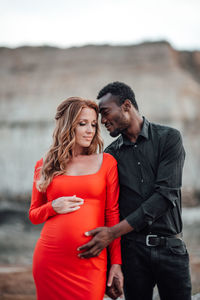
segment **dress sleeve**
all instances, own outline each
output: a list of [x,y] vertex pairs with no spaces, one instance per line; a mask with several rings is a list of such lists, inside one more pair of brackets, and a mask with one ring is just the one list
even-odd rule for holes
[[[109,162],[109,166],[107,174],[107,188],[106,186],[107,191],[106,200],[105,221],[105,225],[109,227],[113,226],[119,223],[119,207],[118,203],[119,191],[119,185],[118,176],[117,163],[115,159],[111,156],[108,154],[106,154],[110,156]],[[109,246],[109,249],[111,264],[121,264],[121,251],[120,238],[116,238]]]
[[40,192],[36,187],[36,181],[38,180],[40,173],[40,169],[42,165],[42,160],[41,160],[36,163],[33,183],[32,194],[31,203],[29,211],[29,217],[30,221],[34,224],[39,224],[45,222],[48,218],[57,214],[53,209],[52,207],[52,203],[51,202],[47,202],[46,193],[47,192]]

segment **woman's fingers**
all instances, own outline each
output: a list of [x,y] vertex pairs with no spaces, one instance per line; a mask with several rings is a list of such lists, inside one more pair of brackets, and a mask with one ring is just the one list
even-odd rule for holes
[[80,204],[81,206],[84,202],[85,201],[81,198],[77,197],[74,195],[75,196],[70,196],[66,197],[64,196],[56,199],[52,201],[52,204],[53,208],[57,213],[62,214],[63,214],[77,210],[80,208]]
[[64,197],[57,198],[61,201],[59,202],[72,203],[83,203],[84,201],[84,199],[74,196],[62,196]]
[[77,197],[65,197],[65,199],[71,202],[77,202],[80,203],[78,202],[83,203],[84,201],[84,199]]
[[80,206],[75,206],[77,207],[68,207],[64,209],[60,210],[59,214],[60,212],[60,214],[64,214],[72,212],[77,210],[80,209]]
[[80,206],[75,206],[77,207],[73,207],[69,208],[68,212],[70,212],[80,209]]
[[61,197],[56,199],[56,201],[61,203],[66,202],[83,202],[84,200],[84,199],[74,196],[63,196]]
[[77,203],[73,203],[75,204],[71,204],[65,207],[70,209],[72,208],[79,207],[80,207],[81,204],[79,203],[80,204]]

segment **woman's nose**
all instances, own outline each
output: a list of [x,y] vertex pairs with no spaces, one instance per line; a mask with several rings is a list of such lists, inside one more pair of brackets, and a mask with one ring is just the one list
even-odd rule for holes
[[87,128],[86,128],[88,133],[95,131],[94,130],[93,126],[89,124],[88,124]]

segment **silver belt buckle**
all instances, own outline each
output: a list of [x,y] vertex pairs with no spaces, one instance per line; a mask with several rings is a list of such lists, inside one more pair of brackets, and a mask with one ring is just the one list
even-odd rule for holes
[[157,245],[154,245],[150,244],[149,239],[149,238],[154,237],[159,237],[156,235],[147,235],[146,238],[146,245],[151,247],[155,247]]

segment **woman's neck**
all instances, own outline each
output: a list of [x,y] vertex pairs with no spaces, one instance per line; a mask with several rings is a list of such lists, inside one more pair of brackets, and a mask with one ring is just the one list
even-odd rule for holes
[[87,154],[87,149],[84,147],[75,147],[74,152],[73,150],[72,157],[74,158],[79,156],[83,156]]

